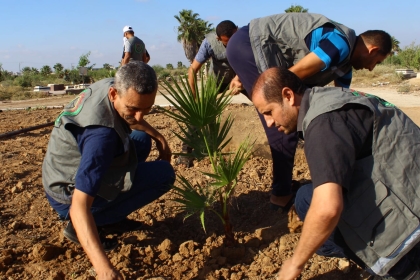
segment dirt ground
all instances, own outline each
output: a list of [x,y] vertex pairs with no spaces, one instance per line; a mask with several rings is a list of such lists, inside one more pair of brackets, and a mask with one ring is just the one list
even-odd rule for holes
[[[271,210],[268,203],[271,180],[271,161],[266,139],[254,107],[243,104],[231,104],[226,113],[230,112],[236,117],[232,132],[233,140],[230,147],[236,147],[240,141],[249,134],[257,139],[253,155],[240,174],[240,182],[235,190],[234,197],[231,207],[231,218],[239,245],[234,250],[223,247],[223,229],[218,219],[210,213],[206,214],[206,234],[196,216],[184,220],[184,213],[177,212],[174,207],[173,193],[169,192],[158,200],[131,214],[129,218],[144,222],[143,230],[119,235],[119,247],[108,254],[113,264],[129,279],[273,279],[284,261],[292,255],[299,236],[298,232],[290,233],[287,214]],[[93,269],[83,249],[64,238],[62,232],[66,224],[61,222],[46,200],[42,185],[41,168],[51,129],[47,127],[0,140],[0,280],[5,279],[95,279]],[[299,279],[367,279],[368,275],[353,263],[344,259],[326,258],[314,255],[309,261]],[[21,107],[31,106],[36,109],[0,111],[0,134],[53,121],[61,109],[45,109],[42,102],[20,102]],[[177,126],[174,121],[160,113],[151,113],[145,118],[168,139],[173,152],[181,151],[181,142],[174,136]],[[199,172],[208,170],[209,162],[204,160],[187,169],[182,166],[174,166],[176,173],[199,183],[209,179]],[[298,149],[293,174],[294,179],[302,181],[310,180],[310,175],[302,149]],[[409,106],[403,108],[416,123],[420,123],[419,103],[416,107]],[[60,97],[48,105],[61,105],[64,97]],[[157,158],[157,150],[153,149],[149,161]],[[396,96],[401,100],[416,93]],[[7,108],[5,102],[0,109]]]

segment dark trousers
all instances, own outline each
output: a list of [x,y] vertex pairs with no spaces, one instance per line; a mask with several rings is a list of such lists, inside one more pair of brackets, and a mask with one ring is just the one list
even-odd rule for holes
[[[319,255],[329,257],[346,257],[351,259],[361,267],[366,267],[362,260],[355,255],[346,244],[339,230],[336,228],[327,240],[316,252]],[[404,279],[411,273],[419,269],[420,255],[420,244],[419,244],[409,252],[395,265],[391,269],[388,274],[395,279]],[[309,209],[313,194],[313,184],[308,184],[303,186],[298,190],[295,201],[295,205],[296,211],[300,219],[304,221],[307,213]],[[370,273],[374,274],[371,270]]]
[[[288,135],[278,131],[276,127],[268,128],[262,114],[258,113],[260,119],[262,123],[267,136],[272,156],[273,166],[273,171],[272,194],[278,196],[285,196],[291,194],[292,173],[296,148],[298,140],[297,133],[293,133]],[[252,87],[260,74],[257,68],[251,46],[249,35],[249,26],[244,26],[237,31],[230,39],[227,46],[227,56],[229,63],[241,81],[245,89],[248,94],[248,98],[251,100]]]

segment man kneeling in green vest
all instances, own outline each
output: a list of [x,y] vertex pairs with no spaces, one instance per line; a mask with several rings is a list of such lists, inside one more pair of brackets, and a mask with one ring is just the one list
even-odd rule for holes
[[[64,231],[64,236],[83,247],[95,269],[99,279],[123,279],[121,274],[113,267],[105,252],[113,249],[118,245],[115,240],[105,238],[102,233],[134,231],[140,228],[141,222],[127,219],[127,215],[153,201],[166,193],[174,182],[175,174],[170,162],[171,152],[165,138],[144,120],[144,115],[148,113],[154,104],[157,90],[157,81],[155,71],[144,62],[133,61],[120,67],[114,78],[108,78],[95,83],[85,90],[63,110],[55,122],[44,161],[42,175],[44,187],[49,203],[58,213],[61,220],[70,220]],[[160,160],[145,162],[151,149],[152,139],[156,142]]]
[[304,221],[301,237],[292,257],[283,264],[277,279],[295,279],[300,274],[309,258],[315,253],[325,256],[338,257],[348,257],[380,279],[420,279],[420,226],[419,222],[420,214],[420,129],[401,111],[391,104],[375,96],[339,87],[327,88],[319,87],[307,88],[297,76],[288,70],[275,67],[267,70],[258,79],[252,91],[252,100],[258,111],[263,115],[268,127],[275,127],[286,134],[297,132],[305,141],[304,148],[312,179],[312,184],[301,187],[296,196],[295,207],[300,219]]

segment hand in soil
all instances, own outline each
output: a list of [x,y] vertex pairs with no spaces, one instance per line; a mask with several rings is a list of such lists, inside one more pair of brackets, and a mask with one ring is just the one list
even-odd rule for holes
[[113,270],[104,271],[106,272],[96,275],[98,276],[97,279],[100,280],[124,280],[124,278],[120,272],[115,269],[111,269]]
[[277,276],[276,280],[292,280],[299,276],[302,270],[302,268],[300,268],[292,264],[292,259],[287,259],[283,264],[280,271]]

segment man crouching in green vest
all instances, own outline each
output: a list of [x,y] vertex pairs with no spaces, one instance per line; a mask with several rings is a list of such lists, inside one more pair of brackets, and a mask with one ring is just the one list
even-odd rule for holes
[[[133,61],[120,67],[114,78],[108,78],[95,83],[85,90],[63,110],[56,120],[43,164],[42,178],[46,195],[53,209],[57,211],[61,220],[70,220],[64,231],[64,236],[74,242],[81,245],[89,257],[99,279],[123,279],[121,274],[112,265],[105,253],[115,248],[118,244],[116,240],[105,238],[102,233],[116,232],[120,233],[140,229],[141,222],[127,219],[128,215],[165,194],[174,182],[175,174],[170,162],[171,152],[165,138],[144,120],[144,115],[148,113],[154,104],[157,90],[157,79],[154,70],[143,62]],[[159,151],[158,161],[145,162],[151,148],[153,138]]]
[[420,215],[420,128],[402,112],[393,105],[375,96],[339,87],[327,88],[319,87],[307,88],[295,74],[288,70],[277,68],[267,69],[258,79],[252,91],[252,100],[258,111],[263,115],[268,127],[275,127],[286,134],[297,132],[305,141],[304,149],[313,183],[301,187],[296,194],[295,207],[299,217],[304,223],[300,239],[292,257],[283,264],[277,279],[295,279],[300,274],[309,258],[315,253],[325,256],[350,258],[375,276],[375,279],[420,279],[420,225],[419,221]]

